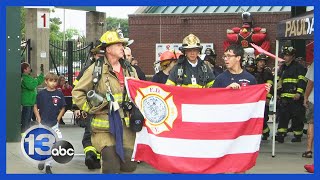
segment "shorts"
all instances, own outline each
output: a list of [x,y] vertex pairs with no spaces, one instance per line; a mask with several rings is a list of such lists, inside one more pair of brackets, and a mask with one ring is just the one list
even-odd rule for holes
[[308,102],[308,107],[306,111],[306,115],[307,121],[309,124],[313,124],[314,122],[314,104],[310,102]]

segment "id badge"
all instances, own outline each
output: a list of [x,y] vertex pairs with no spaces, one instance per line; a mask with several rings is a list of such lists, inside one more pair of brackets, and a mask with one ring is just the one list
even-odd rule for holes
[[195,76],[192,76],[191,81],[192,85],[196,85],[197,83],[196,78],[193,77]]

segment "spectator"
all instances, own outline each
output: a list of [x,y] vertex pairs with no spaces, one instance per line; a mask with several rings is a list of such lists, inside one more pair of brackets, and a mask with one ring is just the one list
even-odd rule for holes
[[306,118],[307,116],[308,121],[307,140],[307,149],[302,155],[302,157],[308,158],[312,158],[312,150],[314,138],[314,64],[312,63],[307,72],[306,77],[308,80],[307,86],[305,91],[304,100],[304,105],[307,109]]
[[22,75],[21,80],[21,103],[22,107],[21,118],[21,131],[22,135],[30,126],[31,119],[33,114],[33,107],[35,103],[36,99],[37,92],[36,87],[41,84],[42,84],[44,80],[43,70],[41,67],[41,72],[39,76],[35,78],[30,75],[31,71],[30,64],[29,64],[25,62],[21,64],[21,71]]
[[[72,110],[72,97],[71,90],[72,92],[72,87],[68,82],[67,83],[65,78],[62,74],[60,77],[59,75],[58,81],[57,90],[60,90],[63,94],[65,98],[66,104],[66,110],[65,108],[66,112],[68,110]],[[62,120],[64,119],[61,119],[60,124],[64,125],[66,123]]]
[[[46,88],[39,92],[36,99],[36,103],[33,110],[39,123],[40,124],[45,125],[52,128],[57,134],[58,138],[62,138],[62,136],[58,125],[65,111],[65,107],[64,106],[66,105],[65,101],[64,96],[61,91],[59,91],[56,89],[58,77],[56,74],[52,73],[48,73],[45,78]],[[51,161],[48,161],[44,163],[42,162],[38,164],[38,169],[41,170],[45,169],[46,174],[52,174],[51,167]]]

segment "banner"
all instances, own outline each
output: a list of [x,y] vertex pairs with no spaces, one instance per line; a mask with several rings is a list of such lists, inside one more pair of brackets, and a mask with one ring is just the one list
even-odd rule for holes
[[314,13],[315,12],[312,11],[308,12],[303,15],[295,17],[281,21],[277,24],[277,39],[314,39]]
[[140,110],[145,118],[145,124],[141,131],[136,134],[135,146],[132,158],[137,161],[144,161],[160,171],[176,173],[209,173],[242,172],[250,169],[255,165],[259,150],[261,138],[266,95],[265,84],[243,87],[239,90],[222,88],[212,88],[204,89],[179,87],[132,79],[127,79],[126,84],[130,98]]

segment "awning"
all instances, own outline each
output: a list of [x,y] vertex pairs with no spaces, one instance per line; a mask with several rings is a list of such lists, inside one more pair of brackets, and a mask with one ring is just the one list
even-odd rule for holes
[[311,11],[304,14],[304,15],[285,20],[279,22],[277,26],[277,39],[314,39],[314,13],[315,12]]

